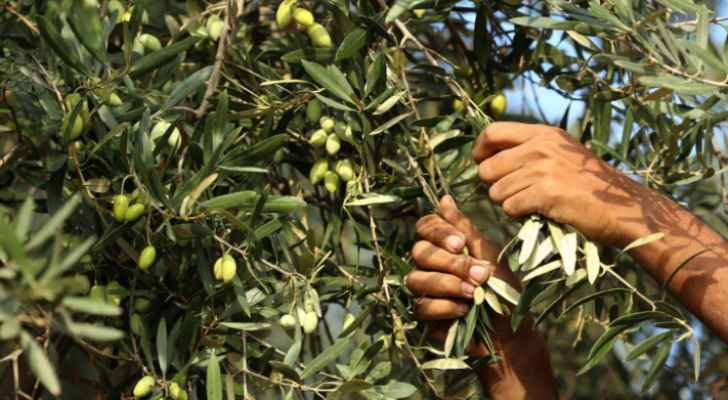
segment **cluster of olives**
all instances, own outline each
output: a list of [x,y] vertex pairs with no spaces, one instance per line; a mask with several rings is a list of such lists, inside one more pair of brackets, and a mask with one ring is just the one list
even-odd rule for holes
[[116,221],[121,222],[134,222],[142,216],[146,210],[145,204],[146,200],[138,190],[135,190],[130,197],[123,194],[116,195],[113,199],[113,214]]
[[[500,119],[506,111],[507,105],[507,99],[502,93],[498,93],[492,96],[487,106],[490,116],[496,119]],[[459,113],[465,111],[465,106],[463,102],[459,99],[455,99],[452,103],[453,110]]]
[[[134,397],[138,399],[140,398],[144,398],[150,395],[157,383],[154,377],[148,375],[141,378],[134,387],[133,392]],[[188,398],[187,392],[176,382],[173,381],[168,384],[167,390],[170,397],[175,400],[187,400]]]
[[331,48],[333,43],[328,31],[324,26],[316,22],[313,14],[308,10],[302,7],[297,6],[297,0],[283,0],[276,11],[276,22],[279,28],[283,29],[288,27],[293,22],[306,29],[307,34],[314,46],[322,48]]
[[343,121],[337,121],[330,117],[321,115],[321,104],[316,100],[312,100],[307,107],[307,117],[310,122],[318,122],[318,128],[311,133],[308,140],[313,147],[325,149],[326,158],[321,158],[316,161],[309,172],[309,179],[312,184],[316,185],[323,181],[325,189],[333,194],[338,191],[340,180],[345,181],[347,185],[356,183],[355,165],[351,159],[345,158],[334,161],[330,161],[327,157],[334,157],[340,152],[342,141],[351,143],[353,139],[353,133],[351,127]]

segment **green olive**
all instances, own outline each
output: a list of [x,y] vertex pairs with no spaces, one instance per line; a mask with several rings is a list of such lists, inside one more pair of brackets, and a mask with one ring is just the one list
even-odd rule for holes
[[134,302],[134,310],[140,313],[144,313],[148,311],[151,306],[151,300],[148,299],[144,297],[137,297]]
[[154,246],[150,245],[143,249],[139,256],[138,260],[138,264],[139,268],[143,271],[147,271],[154,263],[156,259],[156,250]]
[[[74,119],[74,121],[70,129],[68,136],[68,140],[74,140],[78,138],[82,134],[84,129],[84,125],[83,118],[77,114]],[[64,117],[62,124],[61,133],[65,133],[68,126],[70,118],[70,114]]]
[[315,147],[319,147],[324,146],[327,142],[328,135],[323,129],[319,129],[315,131],[314,131],[309,140],[310,144]]
[[331,134],[327,136],[326,145],[326,149],[328,154],[334,156],[332,155],[336,155],[339,151],[341,147],[341,141],[337,135],[335,134]]
[[283,29],[287,27],[291,23],[293,18],[292,11],[292,6],[295,0],[284,0],[279,6],[276,12],[276,22],[279,28]]
[[224,22],[216,15],[212,15],[207,21],[206,28],[211,39],[217,41],[222,33],[224,26]]
[[320,121],[322,109],[321,104],[318,99],[313,99],[307,103],[306,110],[307,119],[310,121],[308,122],[315,123]]
[[321,117],[319,122],[320,124],[321,129],[323,129],[326,133],[330,133],[334,131],[336,124],[336,123],[332,118],[328,117]]
[[309,176],[311,183],[314,185],[318,184],[322,180],[323,180],[325,175],[329,168],[328,160],[322,159],[324,160],[319,160],[315,162],[310,171]]
[[305,333],[308,334],[313,333],[316,329],[318,325],[318,320],[319,322],[318,316],[314,311],[306,312],[302,322],[302,326]]
[[128,196],[120,194],[113,197],[113,211],[115,220],[119,222],[123,222],[125,218],[125,215],[128,209],[129,203]]
[[237,271],[237,266],[235,261],[233,257],[228,254],[226,254],[221,257],[217,259],[213,267],[213,271],[215,279],[220,280],[226,283],[233,279]]
[[142,204],[134,204],[129,206],[124,216],[124,222],[132,222],[136,220],[144,214],[145,210],[145,206]]
[[94,300],[97,301],[101,302],[105,302],[107,301],[106,296],[106,291],[104,286],[102,285],[93,285],[90,290],[89,293],[89,297]]
[[221,280],[225,283],[230,282],[235,276],[237,272],[237,266],[235,260],[230,256],[226,256],[227,258],[223,260],[221,274]]
[[324,177],[324,185],[327,191],[332,193],[336,193],[338,189],[339,183],[339,176],[336,172],[332,171],[327,171]]
[[136,313],[133,313],[130,318],[130,330],[137,336],[142,336],[144,329],[143,321],[140,315]]
[[161,50],[162,46],[161,42],[159,40],[156,36],[146,33],[139,35],[139,41],[143,46],[145,50],[149,50],[153,52]]
[[175,400],[186,400],[187,398],[187,394],[181,386],[176,382],[171,382],[169,386],[169,393],[171,397]]
[[294,20],[299,24],[307,28],[311,26],[315,23],[315,19],[312,13],[308,10],[300,7],[296,7],[293,11],[292,15]]
[[505,113],[507,106],[507,99],[504,95],[499,93],[491,99],[490,103],[490,107],[491,115],[497,119],[501,117]]
[[307,29],[307,33],[314,46],[322,48],[330,48],[334,45],[328,32],[324,26],[318,23],[314,23]]
[[151,376],[145,376],[139,380],[136,384],[133,389],[133,393],[134,397],[138,398],[142,398],[148,396],[152,391],[156,383],[155,379]]
[[337,174],[346,182],[348,182],[355,179],[355,173],[353,164],[350,159],[345,159],[337,162],[334,169]]
[[296,326],[296,322],[295,317],[290,314],[285,314],[280,318],[279,323],[283,328],[287,329],[291,329],[295,327]]

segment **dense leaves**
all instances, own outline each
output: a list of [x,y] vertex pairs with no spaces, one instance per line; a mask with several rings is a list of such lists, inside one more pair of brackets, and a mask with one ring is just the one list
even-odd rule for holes
[[[723,234],[728,232],[721,196],[725,166],[716,133],[728,117],[723,110],[728,63],[708,32],[721,23],[707,6],[689,1],[544,2],[392,1],[184,1],[60,0],[45,2],[18,0],[0,4],[0,216],[0,389],[36,397],[93,398],[110,394],[142,394],[158,398],[329,398],[333,399],[468,398],[479,396],[465,348],[472,337],[489,343],[490,315],[509,312],[514,329],[531,311],[554,351],[553,361],[565,393],[581,398],[609,390],[617,396],[633,397],[643,389],[673,394],[679,388],[701,396],[708,386],[693,383],[704,364],[714,376],[722,371],[715,343],[621,253],[601,248],[574,230],[537,217],[510,222],[488,201],[471,158],[472,140],[493,117],[528,119],[507,107],[502,92],[536,83],[587,109],[574,121],[571,104],[555,119],[600,156],[646,183],[681,200]],[[402,284],[414,239],[413,224],[449,192],[504,249],[503,260],[527,282],[521,292],[494,278],[468,316],[452,325],[445,344],[428,342],[427,328],[411,319],[412,298]],[[629,245],[633,248],[661,238],[657,232]],[[14,379],[12,366],[25,372]]]

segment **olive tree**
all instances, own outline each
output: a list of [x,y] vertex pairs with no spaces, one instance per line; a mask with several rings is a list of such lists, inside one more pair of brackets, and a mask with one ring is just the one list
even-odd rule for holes
[[[681,201],[718,231],[726,235],[723,131],[728,59],[717,31],[724,26],[709,5],[688,0],[542,1],[293,1],[10,0],[0,4],[0,101],[0,372],[2,392],[21,398],[84,398],[101,397],[343,399],[480,398],[474,370],[491,359],[470,359],[464,349],[471,340],[490,341],[490,320],[495,313],[508,313],[514,329],[531,312],[553,351],[554,368],[566,396],[590,398],[596,392],[628,397],[644,392],[704,396],[710,380],[726,370],[720,343],[635,265],[622,249],[602,248],[575,230],[536,215],[512,222],[489,200],[471,156],[473,140],[493,119],[540,120],[507,107],[505,95],[534,84],[561,95],[569,105],[560,117],[561,126],[600,157],[636,179]],[[481,288],[468,316],[452,324],[446,344],[429,341],[428,326],[412,319],[413,298],[401,280],[410,270],[415,220],[432,211],[443,194],[451,194],[503,249],[502,259],[526,281],[521,292],[494,278]],[[640,246],[662,237],[656,232],[629,245]]]

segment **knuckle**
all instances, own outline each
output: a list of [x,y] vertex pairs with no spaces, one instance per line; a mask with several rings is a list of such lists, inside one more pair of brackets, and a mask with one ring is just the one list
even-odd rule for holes
[[427,241],[421,240],[416,242],[413,246],[411,253],[415,263],[419,264],[423,262],[426,258],[431,249],[431,243]]
[[513,218],[518,217],[519,213],[519,207],[518,200],[514,199],[515,198],[511,198],[507,200],[502,204],[503,211],[508,215],[508,216]]
[[499,181],[492,185],[489,189],[488,193],[491,200],[496,203],[502,203],[504,199],[503,196],[503,190],[502,185]]
[[428,215],[421,217],[416,223],[416,230],[420,233],[433,223],[434,219],[436,216],[432,214],[428,214]]
[[454,265],[454,273],[461,277],[467,277],[471,264],[471,259],[468,255],[461,254],[456,257]]
[[559,186],[551,179],[547,179],[541,187],[540,191],[543,199],[547,201],[543,203],[553,203],[558,201],[561,195],[561,191]]
[[482,181],[488,182],[492,182],[494,179],[494,173],[493,169],[490,164],[490,160],[489,160],[482,162],[479,166],[479,171],[478,169],[479,176]]

